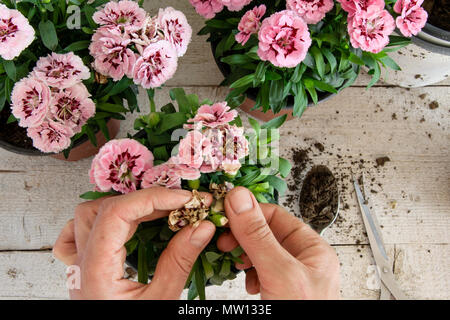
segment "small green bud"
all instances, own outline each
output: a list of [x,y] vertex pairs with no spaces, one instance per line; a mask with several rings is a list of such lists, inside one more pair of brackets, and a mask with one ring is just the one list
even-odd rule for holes
[[197,190],[200,186],[200,180],[198,179],[194,180],[188,180],[188,184],[189,188],[193,190]]
[[50,0],[42,0],[40,1],[44,4],[48,4],[52,1]]
[[218,227],[222,227],[226,225],[228,223],[228,219],[224,216],[219,214],[214,214],[209,217],[210,221],[214,223],[214,225]]
[[45,8],[41,7],[40,10],[42,13],[46,13],[47,11]]
[[158,113],[154,112],[153,112],[149,114],[148,119],[148,123],[150,127],[155,127],[160,121],[160,117]]

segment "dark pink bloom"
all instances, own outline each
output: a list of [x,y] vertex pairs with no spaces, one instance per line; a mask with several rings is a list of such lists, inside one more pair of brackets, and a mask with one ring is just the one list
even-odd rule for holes
[[51,100],[51,95],[50,88],[44,83],[32,77],[24,78],[15,84],[11,95],[12,103],[12,113],[19,121],[19,125],[23,127],[35,127],[41,125],[47,114]]
[[138,4],[133,1],[124,0],[118,2],[112,1],[108,2],[104,8],[96,12],[93,16],[93,20],[99,25],[108,27],[113,28],[123,29],[126,31],[134,31],[139,29],[142,27],[146,17],[146,13],[144,9],[140,8]]
[[427,12],[420,6],[423,2],[423,0],[416,1],[410,0],[399,0],[395,3],[394,10],[395,12],[401,14],[396,19],[396,24],[399,29],[404,36],[410,37],[413,35],[417,35],[425,25],[427,20],[428,16]]
[[214,17],[216,13],[220,12],[224,8],[223,4],[221,0],[189,0],[191,4],[195,7],[196,12],[201,15],[207,19],[210,19]]
[[170,42],[175,48],[177,52],[178,57],[183,56],[186,52],[189,44],[191,40],[192,33],[192,29],[187,20],[185,15],[180,11],[176,10],[171,7],[164,9],[160,9],[158,16],[159,28],[162,30],[166,40]]
[[141,184],[142,188],[148,188],[156,186],[161,186],[173,189],[181,189],[181,177],[177,174],[176,170],[167,164],[162,164],[157,166],[156,166],[149,169],[144,173]]
[[36,78],[47,83],[47,85],[61,89],[69,88],[79,83],[83,80],[90,78],[90,71],[83,63],[80,57],[71,52],[64,54],[58,54],[54,52],[45,57],[41,57],[37,62],[32,74]]
[[298,15],[304,19],[306,23],[311,24],[315,24],[320,21],[324,18],[327,12],[328,12],[333,8],[334,4],[333,0],[286,0],[287,9],[295,11]]
[[253,0],[221,0],[223,4],[224,5],[231,11],[238,11],[242,10],[244,6],[248,5]]
[[140,187],[142,178],[146,171],[153,166],[153,155],[146,147],[135,140],[129,139],[116,139],[108,142],[103,146],[95,157],[92,163],[90,173],[90,182],[96,185],[96,189],[103,192],[107,192],[113,190],[125,194],[136,190]]
[[30,127],[26,130],[28,135],[33,141],[33,146],[45,153],[57,153],[62,151],[70,146],[71,142],[71,138],[73,135],[73,131],[68,127],[62,124],[52,121],[44,121],[42,124],[36,127]]
[[395,28],[394,20],[387,10],[381,10],[375,6],[369,6],[367,11],[362,11],[356,12],[353,16],[348,18],[348,30],[351,43],[354,48],[360,48],[364,51],[368,51],[374,53],[380,52],[389,42],[389,36]]
[[194,118],[187,121],[190,122],[201,122],[203,126],[214,128],[228,123],[234,120],[237,115],[237,111],[232,109],[228,106],[226,102],[219,102],[221,103],[216,103],[212,105],[204,105],[199,108]]
[[274,65],[280,67],[294,67],[303,61],[311,44],[311,40],[307,25],[302,18],[297,15],[294,11],[289,10],[285,10],[276,13],[263,21],[258,34],[259,41],[258,56],[265,61],[269,61]]
[[26,18],[17,10],[10,9],[0,3],[0,56],[6,60],[11,60],[20,55],[20,53],[32,43],[35,35],[35,31]]
[[385,8],[385,4],[384,0],[336,0],[341,3],[342,9],[347,12],[349,17],[353,16],[356,12],[362,11],[366,11],[367,10],[369,6],[374,6],[381,10]]
[[237,42],[243,45],[247,42],[252,34],[257,34],[260,27],[260,20],[264,15],[266,11],[266,5],[260,5],[259,7],[257,6],[251,10],[247,11],[241,19],[238,26],[239,33],[235,37]]

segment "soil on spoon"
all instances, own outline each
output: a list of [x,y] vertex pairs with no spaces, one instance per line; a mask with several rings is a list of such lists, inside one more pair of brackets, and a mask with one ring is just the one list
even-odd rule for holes
[[338,205],[338,191],[337,182],[333,175],[329,172],[323,171],[313,171],[306,176],[300,196],[300,212],[304,222],[309,224],[313,229],[320,230],[332,221],[336,213]]
[[26,129],[18,126],[18,121],[11,123],[7,124],[7,121],[11,113],[9,105],[6,104],[3,109],[0,113],[0,140],[8,143],[15,146],[26,149],[34,149],[31,139],[27,135]]
[[441,29],[448,31],[450,31],[450,0],[425,0],[423,4],[424,9],[428,12],[428,18],[427,22],[432,25]]

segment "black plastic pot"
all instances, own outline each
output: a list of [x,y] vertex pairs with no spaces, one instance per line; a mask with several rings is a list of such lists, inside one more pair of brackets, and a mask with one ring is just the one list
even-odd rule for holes
[[412,39],[413,43],[431,52],[445,55],[450,56],[450,32],[439,28],[427,23],[420,33],[419,31],[418,36],[413,36]]

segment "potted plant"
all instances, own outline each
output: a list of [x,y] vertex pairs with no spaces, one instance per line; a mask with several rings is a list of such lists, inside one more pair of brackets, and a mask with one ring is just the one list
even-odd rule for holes
[[[156,16],[151,16],[135,1],[79,0],[31,0],[23,1],[5,0],[0,6],[0,25],[2,45],[0,49],[0,146],[17,153],[32,155],[50,154],[59,159],[77,160],[97,153],[99,147],[116,135],[119,129],[119,122],[127,112],[139,111],[137,100],[137,84],[149,90],[149,96],[153,98],[154,90],[174,75],[179,57],[185,53],[192,32],[184,14],[171,8],[161,9]],[[164,59],[154,58],[164,52]]]
[[307,107],[324,100],[352,84],[359,74],[361,67],[365,67],[373,77],[368,86],[369,88],[379,80],[381,72],[380,65],[398,70],[398,65],[387,55],[388,51],[396,50],[409,43],[409,39],[399,36],[390,36],[396,26],[392,15],[397,15],[391,6],[394,1],[388,0],[341,0],[337,1],[329,0],[264,0],[256,2],[251,0],[189,0],[198,12],[206,18],[205,27],[199,31],[200,36],[208,34],[215,59],[225,78],[223,83],[233,89],[227,97],[228,101],[235,100],[242,103],[241,108],[259,118],[267,120],[278,114],[287,114],[300,117]]
[[[216,246],[217,237],[226,230],[227,219],[224,212],[223,202],[226,193],[235,186],[244,186],[250,189],[260,202],[276,202],[278,195],[286,191],[286,182],[275,175],[279,173],[283,179],[289,174],[291,166],[287,160],[278,157],[273,146],[279,137],[277,128],[284,122],[286,116],[281,116],[261,126],[254,119],[250,120],[254,130],[245,132],[236,111],[231,109],[226,102],[214,103],[208,100],[201,102],[195,94],[186,95],[183,89],[173,89],[170,93],[171,98],[177,102],[178,109],[171,103],[162,107],[160,112],[153,112],[136,120],[134,128],[140,131],[126,139],[112,140],[102,147],[92,163],[90,179],[95,186],[95,191],[85,193],[80,197],[90,200],[113,194],[123,194],[139,189],[160,186],[193,190],[193,199],[182,209],[171,212],[169,217],[150,222],[143,222],[126,245],[127,251],[127,262],[138,270],[138,280],[143,283],[147,283],[154,273],[156,264],[161,254],[176,231],[189,224],[194,226],[204,219],[212,221],[217,227],[215,236],[196,262],[187,283],[189,290],[189,300],[198,296],[205,300],[205,285],[221,285],[225,280],[234,278],[237,272],[233,263],[241,261],[239,257],[243,252],[240,248],[230,253],[222,253]],[[205,207],[198,191],[212,192],[214,199],[210,208]]]
[[[408,46],[408,50],[403,50],[389,53],[390,56],[397,61],[402,70],[400,71],[389,72],[384,79],[387,83],[403,86],[401,87],[420,87],[436,83],[443,80],[449,76],[450,72],[450,4],[448,0],[420,0],[415,2],[415,6],[411,6],[412,1],[398,1],[394,8],[400,15],[397,20],[403,19],[403,16],[408,15],[415,18],[422,16],[423,20],[428,16],[427,22],[421,31],[416,29],[412,36],[412,45]],[[396,32],[409,34],[407,30],[401,28]]]

